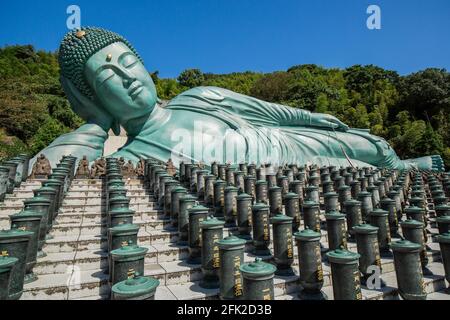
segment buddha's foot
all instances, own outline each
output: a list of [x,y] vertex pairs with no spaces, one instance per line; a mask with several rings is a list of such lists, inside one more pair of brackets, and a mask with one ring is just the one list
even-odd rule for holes
[[408,159],[403,161],[406,165],[414,169],[423,170],[428,170],[441,172],[445,171],[445,168],[444,163],[440,155],[431,155],[433,156],[429,156],[413,159]]

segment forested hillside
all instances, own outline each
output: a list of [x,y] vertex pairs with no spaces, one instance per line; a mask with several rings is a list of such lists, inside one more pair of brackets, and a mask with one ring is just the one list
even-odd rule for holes
[[[372,65],[364,66],[356,65],[346,69],[328,69],[313,65],[297,65],[287,70],[266,74],[251,72],[245,72],[222,75],[204,73],[197,69],[189,69],[181,73],[177,79],[159,79],[157,70],[151,74],[156,84],[159,97],[163,99],[170,99],[187,89],[201,85],[209,85],[222,87],[269,101],[306,109],[313,111],[333,114],[352,127],[370,128],[372,133],[383,137],[390,142],[402,158],[415,157],[432,154],[441,154],[445,160],[447,169],[450,165],[450,73],[445,70],[429,68],[406,76],[399,76],[397,72],[383,69]],[[57,58],[56,54],[39,51],[30,46],[13,46],[0,49],[0,159],[21,152],[34,154],[47,145],[59,135],[77,128],[84,122],[72,112],[59,83]]]
[[31,46],[14,46],[0,49],[0,158],[8,157],[21,152],[35,154],[61,134],[68,132],[80,126],[83,122],[77,115],[72,112],[59,83],[59,69],[56,54],[37,51]]

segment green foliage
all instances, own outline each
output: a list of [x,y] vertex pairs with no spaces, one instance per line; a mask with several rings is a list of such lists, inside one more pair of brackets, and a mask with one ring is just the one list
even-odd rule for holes
[[416,117],[421,118],[428,116],[431,118],[440,112],[449,113],[450,111],[450,73],[443,69],[429,68],[402,78],[399,86],[399,90],[402,94],[402,100],[398,107],[400,108],[410,110],[411,114]]
[[328,99],[325,93],[320,93],[317,99],[316,104],[316,112],[321,113],[326,113],[328,110],[329,104]]
[[432,127],[431,124],[428,123],[423,133],[421,138],[418,142],[417,147],[423,154],[439,154],[443,152],[444,148],[443,142],[442,140],[442,136],[437,133]]
[[261,78],[263,74],[251,72],[244,72],[242,73],[233,73],[224,75],[204,74],[204,81],[200,84],[203,86],[214,86],[223,88],[231,90],[242,94],[249,95],[253,86],[254,82]]
[[251,95],[263,100],[273,102],[277,102],[284,101],[287,96],[288,85],[292,80],[292,75],[286,72],[274,72],[276,73],[267,74],[263,76],[256,80],[251,89],[250,92]]
[[29,153],[29,151],[27,147],[21,140],[16,137],[12,136],[8,136],[4,131],[0,129],[0,161],[2,161],[10,158],[22,153]]
[[49,117],[42,125],[37,131],[34,136],[31,140],[31,150],[32,154],[36,154],[41,150],[46,147],[54,140],[62,134],[72,131],[67,128],[55,119]]
[[65,98],[50,95],[47,99],[47,105],[48,113],[51,117],[66,127],[71,128],[77,128],[82,125],[84,121],[79,117],[72,111],[68,102]]
[[0,79],[15,77],[39,75],[49,77],[59,77],[59,69],[57,59],[55,54],[41,51],[36,52],[32,46],[29,45],[25,46],[11,46],[0,49]]
[[12,46],[0,49],[0,128],[2,132],[1,139],[5,140],[0,149],[0,156],[11,156],[23,152],[33,154],[45,147],[56,137],[65,132],[78,128],[83,122],[70,108],[59,82],[59,71],[57,54],[40,51],[36,52],[32,46]]
[[402,127],[402,125],[399,125],[401,129],[400,134],[397,136],[392,138],[391,141],[396,151],[400,154],[407,158],[421,157],[426,154],[419,148],[419,144],[423,139],[426,129],[426,124],[423,120],[419,120],[410,122],[409,125]]
[[181,85],[189,88],[193,88],[201,85],[203,82],[205,78],[203,73],[198,69],[187,69],[181,73],[177,79],[178,81]]
[[173,98],[187,89],[186,87],[182,87],[176,80],[172,79],[159,79],[156,85],[156,89],[158,94],[158,97],[165,100],[169,100]]
[[450,163],[450,147],[446,146],[448,147],[445,147],[441,154],[442,157],[444,162],[446,164],[447,170],[449,166],[448,164]]
[[[285,71],[279,71],[265,74],[247,71],[228,74],[203,73],[200,69],[188,69],[182,72],[177,79],[161,79],[158,71],[150,72],[160,99],[169,100],[190,88],[198,86],[217,86],[272,102],[334,115],[352,127],[369,128],[373,134],[383,137],[391,143],[401,158],[409,158],[441,153],[447,166],[450,167],[450,73],[445,70],[432,68],[417,72],[407,76],[400,76],[395,72],[372,65],[357,65],[344,69],[328,69],[316,65],[309,64],[294,66]],[[79,127],[84,122],[72,112],[59,83],[59,69],[56,54],[36,50],[31,46],[11,46],[0,49],[0,138],[7,142],[0,147],[0,157],[26,151],[36,153],[61,134]]]

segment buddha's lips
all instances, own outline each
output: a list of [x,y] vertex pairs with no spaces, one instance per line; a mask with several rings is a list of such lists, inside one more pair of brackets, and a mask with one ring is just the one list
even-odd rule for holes
[[142,91],[143,85],[138,81],[134,81],[130,86],[128,90],[128,95],[133,99]]

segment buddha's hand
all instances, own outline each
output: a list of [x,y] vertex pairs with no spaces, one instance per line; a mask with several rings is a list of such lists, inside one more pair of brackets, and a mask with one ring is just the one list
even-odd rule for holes
[[311,113],[310,125],[314,127],[327,128],[334,128],[335,130],[342,131],[346,131],[350,128],[348,126],[332,115],[319,113]]

